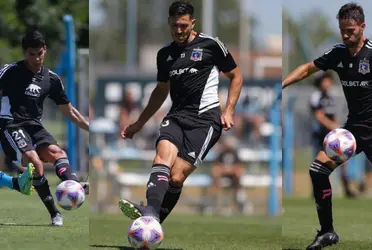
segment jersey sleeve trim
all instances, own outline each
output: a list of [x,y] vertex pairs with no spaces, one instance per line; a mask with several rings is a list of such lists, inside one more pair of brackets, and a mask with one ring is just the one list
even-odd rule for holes
[[64,84],[63,86],[62,81],[58,74],[56,74],[56,73],[49,69],[49,73],[52,74],[50,75],[56,77],[58,82],[60,83],[62,89],[64,90]]
[[4,65],[4,66],[0,71],[0,78],[2,78],[6,72],[7,71],[11,68],[17,65],[17,63],[10,63],[12,64],[8,64]]
[[224,55],[226,57],[228,53],[227,47],[217,38],[215,38],[211,36],[207,35],[203,33],[201,33],[200,32],[199,37],[204,38],[210,39],[214,41],[218,44]]

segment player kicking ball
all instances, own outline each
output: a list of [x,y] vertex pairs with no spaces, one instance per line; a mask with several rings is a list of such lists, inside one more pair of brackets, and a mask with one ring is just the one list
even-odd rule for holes
[[[67,155],[61,148],[51,134],[46,130],[41,122],[43,111],[43,105],[46,98],[49,98],[54,101],[60,111],[80,128],[89,131],[89,124],[81,114],[71,104],[65,92],[63,84],[59,76],[45,66],[43,62],[46,54],[46,44],[44,38],[40,32],[34,30],[26,33],[22,39],[22,46],[24,54],[24,60],[6,65],[0,72],[0,89],[2,96],[2,105],[0,117],[8,117],[9,120],[2,129],[1,138],[4,151],[8,148],[4,145],[10,145],[13,150],[8,150],[7,156],[19,150],[25,163],[32,163],[35,168],[35,172],[33,180],[33,185],[42,201],[50,214],[52,222],[51,226],[63,226],[63,218],[56,206],[50,190],[48,181],[44,174],[43,162],[53,164],[56,174],[62,181],[69,180],[79,182],[77,176],[72,170]],[[89,183],[81,183],[86,192],[88,192]],[[9,143],[3,143],[5,139]]]
[[23,173],[16,177],[13,177],[5,174],[4,172],[0,171],[0,187],[7,187],[10,189],[15,190],[25,195],[30,195],[32,192],[33,188],[32,184],[33,174],[35,169],[31,163],[29,163],[27,167]]
[[[126,199],[119,200],[119,207],[126,216],[133,219],[143,216],[152,216],[161,223],[167,218],[179,200],[184,181],[202,162],[211,148],[217,143],[223,131],[233,128],[233,113],[241,91],[242,83],[242,76],[233,58],[223,43],[217,39],[193,30],[196,21],[193,16],[194,8],[190,3],[183,1],[175,1],[170,5],[168,21],[173,42],[160,49],[157,55],[157,65],[158,71],[157,78],[158,84],[152,93],[148,104],[136,122],[123,130],[120,135],[125,139],[131,139],[157,111],[166,99],[169,92],[172,100],[172,106],[160,126],[159,136],[156,142],[156,155],[154,159],[146,193],[147,205],[136,204]],[[221,70],[230,80],[230,85],[226,108],[221,112],[218,93],[219,74]]]
[[[357,146],[356,155],[363,151],[371,163],[372,161],[372,75],[370,65],[372,61],[372,41],[366,38],[363,33],[366,26],[364,12],[362,7],[355,3],[348,3],[341,7],[337,16],[342,40],[344,44],[337,44],[330,50],[316,60],[300,66],[288,75],[282,84],[282,89],[301,80],[320,70],[332,70],[336,72],[340,78],[349,111],[348,118],[343,128],[351,132],[355,137]],[[330,159],[322,149],[320,151],[311,165],[309,171],[313,186],[313,190],[316,203],[316,207],[321,228],[314,240],[307,248],[307,250],[321,249],[328,246],[335,244],[339,241],[339,237],[334,229],[332,211],[332,191],[329,176],[340,164]]]

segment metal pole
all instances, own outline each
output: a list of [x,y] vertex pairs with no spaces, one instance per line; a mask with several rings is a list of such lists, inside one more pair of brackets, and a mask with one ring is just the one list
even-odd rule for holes
[[215,0],[203,0],[202,13],[202,32],[213,37],[217,36],[216,35],[216,33],[215,14],[216,10],[215,5]]
[[[66,65],[67,85],[67,94],[71,104],[76,107],[76,87],[74,79],[76,52],[75,36],[73,16],[69,15],[65,15],[63,18],[65,25],[67,54],[66,55],[66,62],[65,67]],[[67,152],[72,169],[76,172],[78,168],[77,153],[77,129],[75,125],[69,119],[67,123],[68,149]]]
[[250,62],[249,57],[251,44],[250,37],[250,20],[249,16],[247,12],[247,4],[249,4],[249,0],[241,0],[239,1],[240,7],[240,14],[239,35],[239,65],[244,75],[249,75],[251,71],[250,66]]
[[127,13],[127,26],[126,47],[126,61],[127,67],[129,70],[134,69],[137,67],[137,1],[135,0],[127,0],[128,4]]

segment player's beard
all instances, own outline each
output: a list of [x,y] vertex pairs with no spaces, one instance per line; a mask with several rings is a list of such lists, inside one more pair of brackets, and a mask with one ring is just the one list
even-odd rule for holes
[[[188,34],[187,33],[185,40],[184,38],[183,42],[179,43],[180,42],[175,42],[179,45],[186,45],[188,42],[190,36],[193,30],[194,29],[191,29]],[[174,38],[177,38],[176,34],[175,36],[174,34]]]
[[355,41],[351,41],[351,42],[347,44],[345,42],[345,45],[349,48],[356,48],[359,44],[362,38],[363,38],[363,34],[361,30],[357,35],[354,36],[356,37]]

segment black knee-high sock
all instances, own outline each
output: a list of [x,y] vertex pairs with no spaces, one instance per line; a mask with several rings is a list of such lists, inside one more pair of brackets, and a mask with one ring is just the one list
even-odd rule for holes
[[49,187],[48,180],[44,177],[46,176],[42,176],[40,177],[34,177],[33,180],[33,185],[39,196],[42,201],[50,214],[53,218],[59,212],[55,205],[54,200]]
[[147,189],[146,193],[147,203],[148,206],[152,206],[158,214],[165,195],[168,189],[169,183],[170,169],[168,166],[161,164],[154,164],[152,167],[152,172],[150,176],[149,180],[147,184]]
[[73,180],[79,182],[77,177],[75,173],[73,173],[71,166],[68,159],[66,158],[59,158],[54,164],[56,174],[62,181],[69,180]]
[[309,172],[312,180],[313,186],[314,198],[315,198],[318,216],[321,227],[321,232],[326,232],[333,231],[332,202],[332,190],[331,185],[329,180],[329,176],[333,170],[323,163],[317,160],[315,160],[312,164]]
[[170,183],[167,191],[162,202],[160,211],[159,215],[160,223],[162,223],[167,217],[171,212],[176,205],[180,197],[182,189],[182,187],[175,187]]

